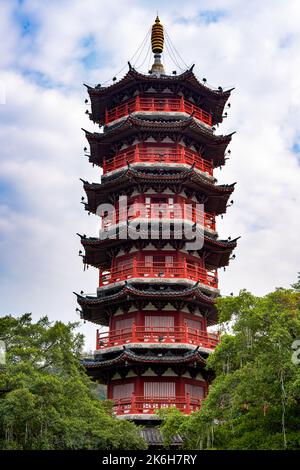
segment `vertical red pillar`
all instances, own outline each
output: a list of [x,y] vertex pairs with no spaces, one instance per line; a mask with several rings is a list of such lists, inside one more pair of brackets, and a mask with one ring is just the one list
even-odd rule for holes
[[191,405],[190,394],[188,393],[186,393],[186,413],[189,414],[191,413]]
[[135,111],[140,111],[141,107],[140,106],[140,97],[138,94],[135,99]]
[[131,414],[135,414],[137,413],[136,402],[136,396],[134,392],[133,392],[131,396],[131,403],[130,412]]
[[135,321],[134,321],[132,325],[132,340],[133,342],[137,342],[138,338],[137,337],[137,329]]
[[184,104],[184,98],[182,95],[180,98],[180,111],[183,112],[185,111]]

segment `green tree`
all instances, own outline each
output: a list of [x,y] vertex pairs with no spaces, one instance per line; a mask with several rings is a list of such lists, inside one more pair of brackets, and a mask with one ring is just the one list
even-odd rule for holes
[[33,323],[29,313],[17,318],[9,316],[0,319],[0,339],[5,341],[7,351],[6,366],[0,370],[0,448],[5,449],[132,449],[145,448],[145,443],[140,437],[134,424],[113,418],[111,402],[99,400],[96,385],[91,382],[80,363],[80,354],[83,343],[83,336],[75,333],[76,324],[50,323],[46,317],[40,319],[37,323]]
[[300,271],[298,274],[298,278],[296,283],[292,284],[292,286],[291,286],[294,290],[299,291],[300,291]]
[[176,411],[172,410],[163,414],[162,432],[168,445],[172,435],[179,433],[185,437],[185,447],[191,449],[300,449],[300,366],[292,362],[292,345],[295,339],[300,339],[300,295],[298,283],[291,289],[278,289],[263,297],[257,297],[244,290],[236,297],[226,297],[218,299],[219,322],[233,322],[232,334],[224,334],[220,343],[213,354],[209,357],[207,367],[213,370],[216,376],[200,411],[187,417],[178,415]]

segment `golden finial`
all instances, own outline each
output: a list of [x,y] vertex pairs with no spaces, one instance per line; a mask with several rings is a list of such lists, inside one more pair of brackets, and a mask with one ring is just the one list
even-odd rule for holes
[[151,40],[152,48],[152,52],[161,54],[163,52],[164,40],[164,35],[163,26],[160,22],[160,21],[158,14],[152,27]]
[[161,62],[161,55],[163,51],[164,43],[164,33],[163,26],[160,22],[160,20],[157,13],[157,16],[155,22],[152,27],[151,38],[152,51],[154,54],[154,63],[151,70],[152,74],[160,75],[165,73],[163,65]]

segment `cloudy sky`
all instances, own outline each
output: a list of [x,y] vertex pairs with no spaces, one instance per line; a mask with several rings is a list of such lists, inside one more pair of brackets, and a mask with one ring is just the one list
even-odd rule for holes
[[[295,280],[300,269],[299,215],[300,153],[300,4],[298,0],[194,0],[190,1],[94,0],[0,0],[0,130],[1,148],[0,171],[0,238],[1,246],[0,315],[32,312],[35,319],[46,314],[53,320],[73,321],[78,319],[73,291],[96,292],[97,272],[92,268],[85,272],[78,253],[80,246],[76,231],[94,236],[97,232],[96,216],[88,216],[79,202],[83,193],[79,177],[92,181],[99,181],[100,170],[89,165],[83,151],[85,140],[80,127],[93,130],[93,125],[85,115],[87,94],[83,83],[94,85],[125,75],[127,61],[133,56],[153,22],[157,10],[174,45],[187,65],[196,64],[195,71],[199,78],[205,77],[211,86],[236,87],[232,95],[228,118],[217,131],[221,133],[237,131],[230,146],[231,156],[225,167],[215,175],[221,184],[237,181],[233,205],[218,226],[220,237],[241,235],[235,259],[225,272],[220,272],[220,285],[223,295],[246,288],[259,295],[279,286],[287,287]],[[87,334],[86,348],[94,348],[95,325],[82,325],[81,330]],[[144,56],[136,55],[132,62],[141,70],[148,71],[147,43]],[[182,60],[176,66],[166,57],[169,71],[183,67]]]

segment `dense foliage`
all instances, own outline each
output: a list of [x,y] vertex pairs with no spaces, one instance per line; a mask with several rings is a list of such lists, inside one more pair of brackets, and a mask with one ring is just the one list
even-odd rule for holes
[[0,449],[132,449],[145,448],[145,443],[139,436],[135,427],[132,423],[117,420],[112,415],[110,403],[98,399],[95,387],[87,376],[79,361],[83,340],[82,336],[75,333],[75,324],[66,325],[60,322],[51,324],[45,316],[34,324],[29,313],[17,319],[10,316],[0,319],[0,339],[5,341],[7,350],[6,365],[0,369]]
[[[300,281],[289,289],[278,289],[263,297],[257,297],[246,291],[241,291],[237,297],[226,297],[218,299],[219,321],[228,326],[220,344],[209,358],[207,366],[215,372],[215,377],[201,410],[187,417],[176,410],[167,410],[162,413],[164,420],[161,428],[165,438],[166,446],[170,443],[172,435],[179,433],[185,437],[185,446],[189,449],[300,449],[300,362],[293,360],[293,345],[298,344],[300,349],[300,328]],[[294,352],[294,357],[300,357],[300,353]]]

